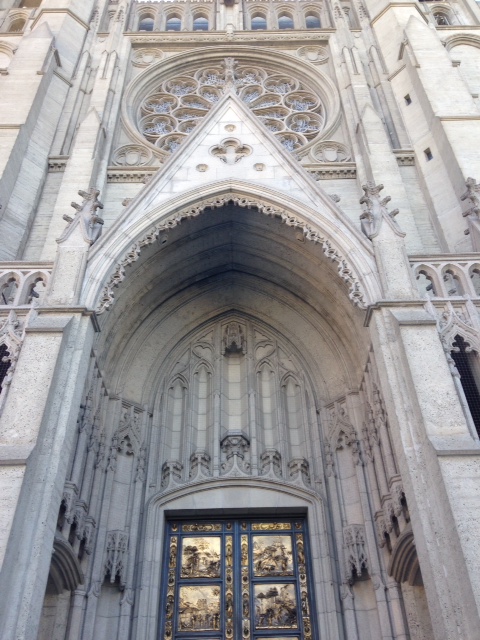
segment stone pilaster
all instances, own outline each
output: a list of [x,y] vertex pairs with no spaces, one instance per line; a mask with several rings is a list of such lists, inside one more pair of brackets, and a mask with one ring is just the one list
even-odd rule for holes
[[36,640],[43,600],[37,595],[45,591],[51,559],[55,528],[72,441],[94,333],[90,318],[73,309],[66,313],[44,312],[29,324],[0,421],[0,448],[2,452],[1,476],[3,485],[9,488],[9,510],[2,510],[3,531],[10,530],[6,551],[2,540],[5,561],[0,576],[0,589],[3,595],[0,604],[0,636],[4,640]]
[[[480,482],[480,448],[469,432],[434,322],[419,305],[405,303],[402,309],[386,305],[372,312],[370,326],[383,392],[392,426],[393,442],[406,492],[409,497],[409,508],[434,631],[434,638],[471,638],[478,634],[480,599],[480,566],[478,550],[480,545],[480,495],[466,490]],[[471,581],[464,579],[467,572]]]

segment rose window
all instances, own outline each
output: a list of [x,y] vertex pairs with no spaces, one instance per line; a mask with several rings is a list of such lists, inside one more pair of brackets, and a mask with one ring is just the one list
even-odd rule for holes
[[261,68],[240,64],[229,58],[219,65],[187,72],[159,83],[155,90],[142,102],[139,111],[139,128],[144,137],[162,152],[171,153],[178,147],[218,101],[228,92],[234,92],[271,132],[288,151],[296,152],[316,139],[324,127],[325,111],[320,97],[291,75],[277,72],[267,68]]

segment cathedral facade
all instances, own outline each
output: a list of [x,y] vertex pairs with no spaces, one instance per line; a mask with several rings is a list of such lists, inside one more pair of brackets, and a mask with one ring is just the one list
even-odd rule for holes
[[0,638],[9,640],[476,640],[480,631],[480,153],[480,10],[474,0],[0,0]]

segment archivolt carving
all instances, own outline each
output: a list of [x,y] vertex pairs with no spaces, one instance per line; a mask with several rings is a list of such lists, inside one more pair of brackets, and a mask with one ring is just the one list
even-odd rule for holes
[[326,238],[308,224],[284,210],[271,205],[249,199],[239,194],[232,193],[227,195],[204,200],[195,205],[180,211],[163,222],[154,226],[142,239],[134,243],[121,262],[116,267],[110,279],[103,290],[96,312],[99,316],[110,309],[114,303],[114,290],[126,277],[125,269],[138,260],[143,248],[156,242],[159,235],[175,227],[184,220],[196,217],[208,209],[219,208],[231,203],[244,208],[256,208],[261,213],[271,217],[277,217],[288,226],[300,229],[306,239],[320,245],[325,256],[337,264],[339,277],[349,286],[349,298],[354,305],[362,309],[366,309],[366,304],[363,291],[359,281],[344,257],[333,245],[330,240]]

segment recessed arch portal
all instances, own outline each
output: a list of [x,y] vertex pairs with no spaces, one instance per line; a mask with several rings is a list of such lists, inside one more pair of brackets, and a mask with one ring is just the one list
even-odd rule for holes
[[[114,386],[121,393],[130,392],[130,379],[143,380],[141,397],[135,394],[137,401],[150,403],[151,386],[146,381],[157,375],[158,361],[164,359],[181,340],[215,318],[235,310],[279,331],[295,344],[300,353],[315,354],[317,362],[312,364],[321,377],[323,352],[319,345],[328,343],[330,370],[337,370],[331,381],[354,378],[367,357],[364,352],[368,338],[363,327],[363,312],[352,304],[346,287],[337,273],[346,264],[329,242],[315,242],[318,236],[311,226],[297,218],[264,204],[267,215],[259,215],[252,201],[244,199],[237,205],[229,203],[223,204],[219,198],[209,203],[218,205],[199,216],[204,207],[190,208],[192,215],[181,225],[181,215],[171,218],[174,224],[167,224],[164,231],[147,234],[144,246],[138,240],[127,256],[128,264],[118,266],[128,277],[115,291],[115,304],[99,318],[102,328],[98,344]],[[160,348],[156,337],[160,328],[163,336]],[[318,333],[316,344],[306,345]],[[336,383],[332,382],[332,389],[325,395],[330,396]],[[306,239],[311,232],[313,241]]]
[[[113,270],[94,250],[84,293],[87,303],[95,307],[98,315],[108,311],[115,302],[115,289],[122,283],[127,274],[126,269],[138,260],[144,248],[157,242],[164,243],[167,232],[183,222],[195,218],[201,214],[231,204],[244,208],[257,211],[299,231],[304,240],[318,244],[325,256],[337,266],[336,273],[349,287],[348,296],[352,303],[362,309],[378,298],[379,293],[378,282],[372,269],[374,262],[369,255],[367,261],[364,248],[355,244],[349,234],[342,238],[341,234],[333,232],[334,227],[329,223],[323,229],[317,216],[315,222],[309,217],[299,215],[299,210],[304,209],[300,202],[295,206],[284,196],[280,200],[256,193],[244,191],[240,189],[233,190],[219,189],[217,194],[212,197],[191,199],[183,198],[184,204],[172,203],[163,215],[150,214],[149,218],[161,218],[156,224],[146,228],[144,223],[140,230],[137,223],[132,231],[138,236],[132,244],[132,233],[122,233],[123,248],[117,258],[118,262]],[[113,248],[119,254],[118,241]],[[97,269],[101,266],[102,272],[98,274]],[[99,247],[105,243],[98,243]]]

